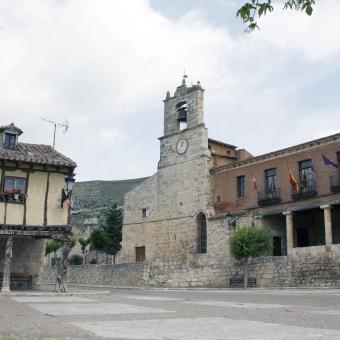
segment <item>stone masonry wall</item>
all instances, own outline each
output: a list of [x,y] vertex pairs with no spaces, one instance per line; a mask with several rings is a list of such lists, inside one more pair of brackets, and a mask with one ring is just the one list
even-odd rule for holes
[[[279,257],[266,257],[253,259],[249,267],[249,276],[256,277],[257,283],[257,287],[325,287],[340,288],[340,256],[331,253],[323,256],[299,257],[289,257],[285,256]],[[243,265],[236,262],[232,268],[232,275],[243,275]]]
[[[161,169],[154,175],[125,195],[124,220],[122,250],[123,261],[127,263],[136,261],[135,247],[145,246],[146,260],[153,263],[166,262],[178,262],[187,264],[196,259],[197,239],[197,229],[196,216],[201,210],[208,216],[212,213],[209,209],[210,203],[210,194],[211,185],[209,173],[209,160],[203,156],[192,161],[190,167],[185,163]],[[142,208],[148,208],[148,216],[142,217]]]
[[[136,287],[147,286],[162,286],[171,288],[198,287],[215,287],[224,288],[229,287],[229,280],[231,276],[243,276],[243,263],[231,261],[222,262],[211,264],[196,264],[190,267],[182,266],[176,263],[170,264],[153,265],[145,263],[138,263],[105,265],[69,266],[68,277],[68,284],[81,284]],[[253,259],[249,266],[249,277],[256,277],[258,287],[277,287],[281,288],[288,287],[319,287],[340,288],[340,254],[332,252],[322,256],[296,257],[265,257]],[[55,283],[57,267],[46,267],[39,276],[38,284]]]
[[[16,272],[31,273],[33,276],[33,285],[35,285],[35,281],[41,270],[43,266],[44,257],[45,249],[45,242],[47,242],[43,240],[27,239],[23,239],[13,238],[13,245],[11,267],[11,272]],[[0,272],[3,272],[4,259],[6,242],[7,238],[0,238]]]
[[150,266],[150,284],[155,285],[163,285],[170,288],[183,288],[188,287],[192,288],[205,287],[228,287],[228,274],[230,271],[230,263],[222,262],[208,265],[197,265],[193,267],[185,267],[176,265],[154,266]]
[[[111,286],[135,286],[133,287],[146,286],[149,284],[149,268],[146,264],[140,263],[131,263],[129,264],[104,265],[68,266],[67,282],[70,284],[106,285]],[[38,279],[38,284],[54,284],[56,281],[57,267],[45,267]]]

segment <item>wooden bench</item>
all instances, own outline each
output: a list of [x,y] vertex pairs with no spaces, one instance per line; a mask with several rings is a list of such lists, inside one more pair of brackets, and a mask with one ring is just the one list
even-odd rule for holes
[[[28,289],[32,289],[33,275],[30,273],[20,273],[12,272],[14,273],[10,273],[10,280],[11,284],[15,282],[26,282],[27,286]],[[0,288],[2,285],[3,278],[3,274],[1,271],[0,276]]]
[[[244,288],[244,277],[231,277],[230,280],[230,288]],[[256,288],[256,278],[250,277],[248,277],[248,282],[247,287],[250,288]]]

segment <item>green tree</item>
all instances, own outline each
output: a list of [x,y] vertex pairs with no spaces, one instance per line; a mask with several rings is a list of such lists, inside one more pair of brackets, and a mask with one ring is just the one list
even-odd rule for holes
[[106,252],[106,251],[109,246],[110,241],[103,229],[94,229],[91,234],[90,237],[90,241],[92,249],[96,250],[96,260],[98,264],[98,251]]
[[230,248],[230,252],[232,256],[237,260],[244,260],[244,287],[246,290],[248,283],[248,265],[250,257],[257,257],[262,256],[266,254],[271,251],[272,247],[272,234],[269,229],[265,229],[263,228],[259,229],[251,227],[237,229],[231,236],[229,240]]
[[75,254],[73,255],[72,255],[69,261],[69,264],[72,265],[81,265],[83,261],[83,257],[79,255]]
[[113,255],[114,263],[116,255],[121,248],[122,234],[123,214],[122,209],[118,208],[117,204],[113,204],[113,205],[108,211],[105,223],[102,226],[103,229],[109,241],[106,246],[105,250],[107,255]]
[[70,249],[74,248],[78,241],[76,237],[72,237],[70,241]]
[[54,261],[53,261],[55,266],[56,262],[56,254],[58,250],[62,247],[62,243],[63,242],[59,241],[52,240],[47,242],[45,251],[45,255],[49,255],[50,253],[54,253],[54,258],[53,256]]
[[[251,0],[246,2],[241,6],[237,12],[236,16],[241,18],[247,26],[246,32],[250,32],[254,30],[259,28],[257,22],[257,18],[260,18],[261,16],[273,11],[274,9],[273,1],[271,0],[262,1],[258,0]],[[292,9],[296,10],[303,11],[308,15],[311,16],[313,12],[314,7],[316,0],[282,0],[283,9]]]

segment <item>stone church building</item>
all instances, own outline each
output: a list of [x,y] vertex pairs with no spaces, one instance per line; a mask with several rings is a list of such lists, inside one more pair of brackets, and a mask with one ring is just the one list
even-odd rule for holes
[[204,121],[204,90],[199,82],[195,85],[188,87],[184,78],[181,85],[176,90],[173,96],[168,92],[164,101],[164,134],[160,139],[160,158],[157,172],[125,195],[122,252],[122,261],[126,263],[135,262],[145,262],[150,265],[150,279],[168,286],[228,286],[228,278],[238,273],[239,265],[231,260],[229,252],[229,236],[235,228],[246,226],[270,228],[273,234],[273,253],[263,258],[254,260],[250,268],[251,274],[257,277],[258,286],[340,286],[340,186],[339,175],[340,153],[340,133],[255,157],[245,150],[230,144],[210,139]]

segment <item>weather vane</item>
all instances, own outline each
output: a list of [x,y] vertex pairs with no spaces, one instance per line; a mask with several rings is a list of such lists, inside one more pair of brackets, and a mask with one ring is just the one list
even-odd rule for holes
[[40,119],[52,125],[53,125],[54,129],[53,140],[53,150],[55,147],[56,131],[57,127],[59,128],[63,128],[63,133],[66,134],[69,128],[69,122],[65,119],[64,118],[64,122],[60,123],[61,122],[55,122],[42,117],[40,117]]

